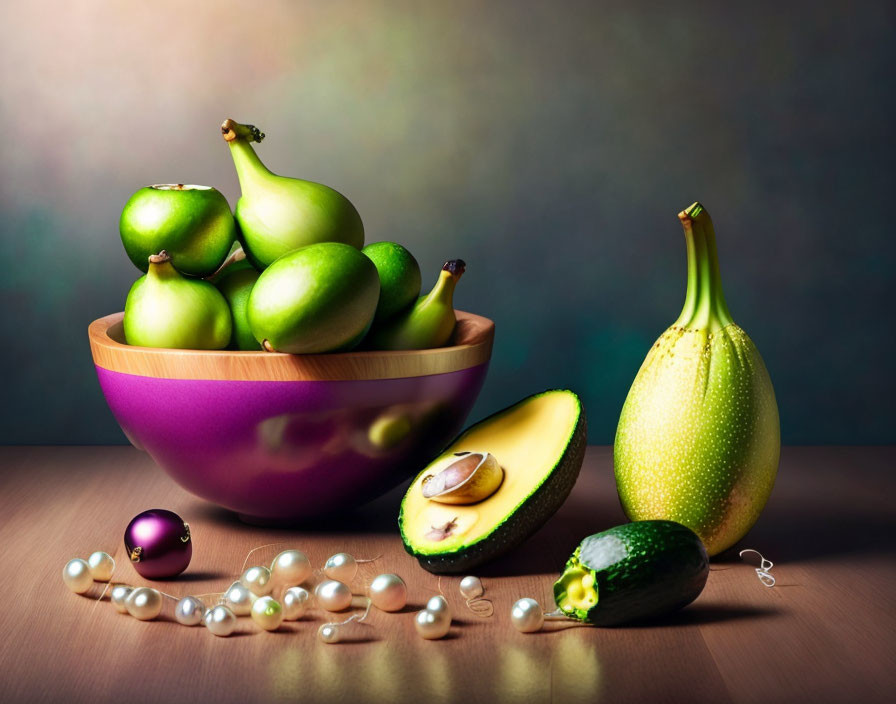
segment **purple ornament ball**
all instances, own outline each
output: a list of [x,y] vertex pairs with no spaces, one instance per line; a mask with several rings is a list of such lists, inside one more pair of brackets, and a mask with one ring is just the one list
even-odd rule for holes
[[136,571],[144,578],[154,580],[175,577],[185,570],[189,564],[192,556],[192,542],[189,527],[180,516],[170,511],[162,509],[152,509],[143,512],[134,517],[125,530],[124,543],[132,564]]

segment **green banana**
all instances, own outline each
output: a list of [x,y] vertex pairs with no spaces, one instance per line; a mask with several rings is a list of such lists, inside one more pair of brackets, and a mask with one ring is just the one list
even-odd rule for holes
[[364,242],[364,228],[359,214],[351,202],[344,196],[330,187],[306,180],[275,175],[265,167],[251,146],[252,142],[261,142],[265,135],[252,125],[244,125],[228,119],[221,126],[223,138],[228,143],[240,183],[241,196],[237,203],[235,217],[239,227],[238,233],[248,258],[257,269],[262,270],[280,256],[304,246],[324,242],[340,242],[360,249]]
[[438,279],[430,293],[419,298],[410,309],[391,318],[374,328],[368,336],[365,346],[371,349],[396,350],[426,349],[444,346],[450,339],[456,324],[455,312],[453,306],[453,295],[457,282],[465,271],[465,261],[458,259],[445,262]]

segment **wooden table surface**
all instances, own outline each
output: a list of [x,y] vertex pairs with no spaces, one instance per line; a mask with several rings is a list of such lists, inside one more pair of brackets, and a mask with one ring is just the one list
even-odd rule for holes
[[[537,702],[884,702],[896,698],[896,610],[894,606],[894,510],[896,448],[785,448],[773,497],[758,524],[739,547],[755,547],[775,563],[776,587],[766,589],[736,551],[715,560],[704,594],[686,610],[651,626],[603,629],[577,627],[529,635],[514,631],[508,619],[511,603],[527,595],[551,607],[551,583],[571,551],[584,536],[624,521],[613,486],[611,449],[592,446],[571,499],[544,528],[514,553],[478,571],[496,611],[490,619],[469,612],[458,592],[459,578],[441,578],[441,586],[456,615],[452,631],[444,641],[424,641],[414,632],[413,611],[439,590],[439,581],[404,553],[395,525],[399,490],[364,508],[296,529],[252,527],[180,490],[148,457],[129,447],[0,448],[0,548],[4,559],[0,577],[0,697],[3,701],[138,702],[356,701],[417,703],[518,701]],[[355,642],[327,646],[316,639],[319,624],[335,618],[317,610],[272,634],[257,630],[250,619],[240,619],[239,635],[224,639],[174,622],[168,609],[157,622],[142,622],[118,613],[95,591],[80,597],[65,588],[60,573],[67,559],[104,549],[117,559],[115,580],[146,585],[126,560],[121,534],[131,517],[146,508],[175,510],[190,523],[195,546],[192,564],[180,579],[154,585],[175,596],[221,591],[237,576],[249,549],[268,544],[251,562],[263,562],[285,547],[301,548],[318,568],[332,552],[347,551],[359,558],[383,556],[361,567],[355,591],[380,572],[397,572],[409,583],[410,607],[397,615],[372,610],[366,625],[355,628]]]

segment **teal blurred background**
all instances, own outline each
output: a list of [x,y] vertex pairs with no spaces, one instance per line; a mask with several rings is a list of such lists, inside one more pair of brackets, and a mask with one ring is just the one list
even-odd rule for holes
[[591,443],[610,443],[627,389],[651,343],[679,313],[685,290],[685,248],[676,213],[699,198],[714,216],[728,305],[762,352],[777,390],[785,443],[888,443],[896,441],[893,368],[894,232],[894,4],[889,2],[769,3],[526,2],[120,2],[88,0],[71,3],[14,0],[0,8],[3,143],[0,162],[4,376],[0,443],[98,443],[125,442],[100,393],[88,350],[86,327],[95,318],[120,309],[137,272],[124,254],[116,228],[120,209],[133,191],[147,183],[176,182],[214,184],[235,204],[240,189],[218,127],[225,116],[256,124],[268,134],[258,153],[273,171],[331,184],[351,198],[363,216],[369,240],[397,240],[417,254],[428,288],[444,259],[462,257],[469,263],[455,303],[497,320],[497,340],[490,374],[474,415],[478,417],[545,387],[571,386],[586,398]]

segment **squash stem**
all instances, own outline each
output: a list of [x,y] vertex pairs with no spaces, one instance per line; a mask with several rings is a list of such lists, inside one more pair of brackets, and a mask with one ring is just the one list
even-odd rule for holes
[[711,332],[720,329],[733,322],[724,297],[718,263],[713,223],[705,208],[698,201],[679,214],[686,238],[688,265],[688,277],[685,302],[681,313],[674,325],[686,329],[707,329]]

